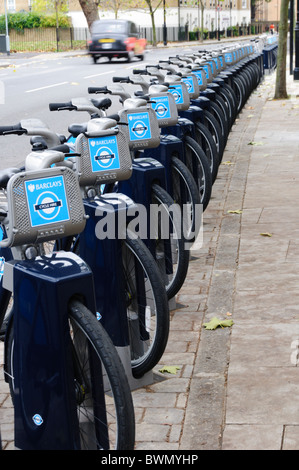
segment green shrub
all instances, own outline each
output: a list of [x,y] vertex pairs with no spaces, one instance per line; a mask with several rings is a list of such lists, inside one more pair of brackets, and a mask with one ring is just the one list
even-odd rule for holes
[[[41,16],[41,27],[56,27],[56,16],[54,13],[53,15],[49,15]],[[69,17],[59,12],[58,17],[58,23],[59,27],[71,27],[71,21]]]
[[[56,27],[56,15],[42,15],[37,13],[31,12],[19,12],[17,13],[10,13],[7,15],[8,23],[8,28],[13,29],[20,32],[27,28],[29,29],[43,27]],[[58,23],[60,27],[70,27],[71,23],[70,18],[65,15],[60,13],[58,16]],[[5,15],[0,15],[0,29],[1,31],[5,30]]]

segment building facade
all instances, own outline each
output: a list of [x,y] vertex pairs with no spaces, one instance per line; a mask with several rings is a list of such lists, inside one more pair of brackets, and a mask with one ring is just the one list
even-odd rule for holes
[[[203,28],[209,31],[221,30],[226,29],[231,26],[246,26],[251,24],[251,0],[202,0],[204,6],[203,17]],[[201,18],[202,12],[200,0],[165,0],[165,17],[167,26],[188,26],[189,31],[193,31],[201,27]],[[278,22],[280,11],[280,0],[272,0],[268,2],[261,0],[258,3],[255,14],[255,21],[264,22]],[[139,8],[132,10],[118,11],[118,17],[130,19],[138,25],[145,27],[151,27],[151,21],[149,13],[143,8]],[[68,0],[69,13],[74,27],[87,27],[87,23],[78,0]],[[4,0],[0,2],[0,12],[4,14],[4,2],[6,1],[7,12],[31,11],[31,0]],[[155,23],[157,27],[162,26],[164,22],[164,7],[156,9],[155,18]],[[114,13],[103,9],[99,6],[100,18],[114,18]]]

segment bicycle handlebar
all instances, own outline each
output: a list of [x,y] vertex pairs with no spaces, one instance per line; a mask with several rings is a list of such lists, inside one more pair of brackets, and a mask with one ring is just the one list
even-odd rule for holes
[[27,130],[22,128],[21,123],[19,123],[15,125],[5,126],[0,126],[0,135],[13,134],[19,135],[26,134],[27,132]]
[[110,90],[108,90],[107,86],[103,86],[105,87],[88,87],[88,92],[89,94],[106,93],[111,93]]
[[120,83],[118,82],[127,83],[131,83],[131,80],[128,75],[127,77],[113,77],[112,79],[114,83]]
[[72,110],[77,110],[77,107],[73,105],[71,101],[70,102],[60,103],[50,103],[49,106],[50,111],[54,111],[67,110],[71,111]]
[[138,75],[136,74],[148,75],[148,71],[145,69],[133,69],[133,74]]

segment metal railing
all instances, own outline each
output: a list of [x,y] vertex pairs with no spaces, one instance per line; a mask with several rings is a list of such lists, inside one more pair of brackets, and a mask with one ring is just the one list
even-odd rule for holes
[[[13,52],[42,51],[63,51],[71,49],[82,49],[86,48],[86,43],[90,36],[87,28],[35,28],[33,29],[25,29],[21,31],[11,30],[9,32],[10,51]],[[0,46],[4,35],[6,31],[0,31]],[[0,49],[3,53],[3,48]]]
[[[47,52],[63,51],[73,49],[85,49],[87,42],[90,38],[90,34],[88,28],[37,28],[33,29],[25,29],[21,31],[11,30],[9,32],[10,52],[43,51]],[[217,39],[223,37],[235,37],[253,34],[259,34],[263,31],[265,26],[262,24],[254,24],[254,25],[235,27],[219,31],[205,31],[203,39]],[[177,27],[168,27],[166,29],[167,33],[166,40],[169,42],[201,40],[200,32],[196,31],[189,31],[187,26]],[[147,39],[148,44],[153,44],[153,31],[151,27],[140,27],[140,35]],[[164,42],[163,27],[156,27],[156,43]],[[0,52],[6,52],[5,35],[5,31],[0,31]]]

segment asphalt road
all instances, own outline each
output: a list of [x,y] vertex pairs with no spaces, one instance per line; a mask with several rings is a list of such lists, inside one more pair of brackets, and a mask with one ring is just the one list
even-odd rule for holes
[[[131,63],[121,60],[115,60],[110,63],[103,59],[95,65],[89,56],[80,54],[73,56],[63,56],[59,54],[44,54],[14,59],[10,58],[11,65],[0,70],[0,79],[4,86],[4,103],[0,105],[0,125],[17,124],[20,120],[30,118],[38,118],[48,125],[50,129],[64,135],[68,134],[67,128],[70,123],[83,122],[90,118],[88,114],[68,111],[49,112],[49,102],[65,102],[77,97],[99,97],[99,95],[88,95],[87,90],[89,86],[103,86],[112,84],[112,76],[129,76],[134,68],[142,68],[149,63],[155,64],[159,60],[176,54],[186,49],[180,49],[176,47],[147,51],[144,61],[135,58]],[[19,136],[12,135],[4,137],[0,136],[1,153],[0,164],[0,169],[10,166],[19,165],[31,149],[28,136]],[[117,97],[113,96],[111,112],[116,112],[121,106]],[[130,93],[142,88],[137,86],[125,85]]]

